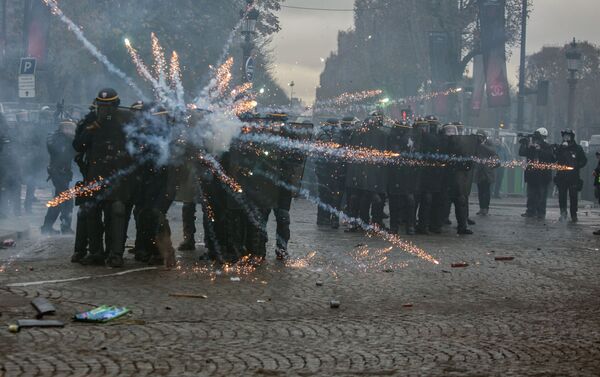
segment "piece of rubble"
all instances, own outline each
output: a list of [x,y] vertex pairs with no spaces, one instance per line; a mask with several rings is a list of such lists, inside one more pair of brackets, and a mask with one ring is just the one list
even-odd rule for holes
[[323,281],[318,280],[317,282],[316,280],[316,286],[320,287],[324,285]]
[[23,328],[27,328],[40,327],[44,328],[57,327],[61,328],[64,327],[64,322],[56,320],[41,320],[23,319],[21,320],[17,320],[15,324],[9,325],[9,331],[14,333],[18,332]]
[[184,293],[171,293],[168,295],[172,297],[187,298],[197,298],[206,299],[209,297],[208,296],[204,294]]
[[51,315],[55,314],[56,310],[56,309],[47,299],[40,297],[39,297],[32,300],[31,304],[35,309],[38,313],[36,316],[37,319],[42,319],[44,315]]
[[465,262],[458,262],[460,263],[455,263],[451,264],[451,267],[454,268],[464,268],[469,266],[469,264]]
[[330,308],[335,309],[339,308],[340,306],[340,302],[337,300],[331,300],[330,303]]
[[500,257],[495,257],[495,261],[511,261],[515,259],[514,257],[510,256],[498,256]]

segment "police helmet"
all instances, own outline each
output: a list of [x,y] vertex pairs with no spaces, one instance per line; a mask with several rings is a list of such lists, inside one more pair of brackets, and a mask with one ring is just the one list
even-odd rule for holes
[[120,99],[118,94],[115,89],[109,88],[104,89],[100,90],[95,100],[95,104],[98,105],[118,106],[120,103]]

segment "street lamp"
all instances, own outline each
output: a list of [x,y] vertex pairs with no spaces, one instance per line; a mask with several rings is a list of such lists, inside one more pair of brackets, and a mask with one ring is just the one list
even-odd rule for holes
[[290,107],[293,106],[293,101],[294,89],[295,83],[296,82],[292,81],[287,85],[289,85],[291,89],[290,98]]
[[245,10],[241,11],[242,19],[241,32],[244,37],[244,42],[242,43],[243,53],[243,82],[248,82],[252,81],[253,72],[254,68],[251,60],[252,52],[254,48],[253,39],[256,33],[257,20],[260,14],[258,10],[254,6],[254,0],[246,0],[247,5]]
[[568,126],[576,131],[574,122],[575,106],[575,100],[577,81],[577,73],[582,69],[582,54],[579,49],[574,37],[573,40],[567,49],[565,54],[567,61],[567,66],[569,73],[568,83],[569,87],[568,104],[568,114],[567,118]]

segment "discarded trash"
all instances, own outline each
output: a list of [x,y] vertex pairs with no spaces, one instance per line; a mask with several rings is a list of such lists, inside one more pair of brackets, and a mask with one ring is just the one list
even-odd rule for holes
[[23,320],[17,320],[15,324],[9,325],[9,331],[14,333],[19,332],[22,328],[43,327],[47,328],[50,327],[64,327],[64,323],[62,321],[54,320],[36,320],[27,319]]
[[401,305],[406,308],[412,308],[413,306],[413,304],[411,303],[408,303]]
[[15,247],[16,245],[16,241],[12,239],[6,239],[2,241],[1,246],[4,248]]
[[257,303],[265,303],[268,301],[264,300],[257,300]]
[[230,281],[234,282],[238,282],[241,281],[240,277],[232,277],[231,276]]
[[171,293],[168,295],[172,297],[189,298],[198,298],[207,299],[208,297],[207,295],[203,294],[182,293]]
[[442,270],[443,273],[452,273],[450,271],[446,270]]
[[317,281],[316,284],[316,286],[321,287],[319,286],[323,286],[324,282],[323,284],[323,281]]
[[56,311],[55,307],[46,299],[41,297],[40,297],[33,299],[31,303],[32,305],[38,313],[36,317],[38,319],[42,319],[44,315],[50,315],[55,313]]
[[106,322],[120,317],[130,312],[129,308],[123,307],[117,307],[111,306],[103,305],[90,311],[75,314],[74,319],[75,321],[92,322]]
[[502,256],[498,257],[495,257],[495,261],[510,261],[514,260],[514,257]]
[[34,267],[30,266],[28,268],[29,271],[34,271]]
[[340,302],[336,300],[331,300],[330,303],[330,308],[336,309],[340,307]]
[[470,266],[468,265],[470,264],[463,262],[459,262],[461,263],[455,263],[451,264],[451,267],[454,268],[462,268]]
[[390,273],[394,272],[394,270],[390,268],[385,268],[387,269],[383,269],[382,272],[386,273]]

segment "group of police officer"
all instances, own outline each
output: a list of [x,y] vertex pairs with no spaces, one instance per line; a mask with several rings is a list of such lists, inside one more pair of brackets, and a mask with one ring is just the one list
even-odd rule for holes
[[[467,226],[474,223],[469,217],[468,199],[474,177],[497,167],[495,163],[477,164],[468,157],[477,156],[484,160],[493,161],[496,154],[485,133],[481,131],[474,135],[464,135],[464,126],[459,123],[442,124],[433,116],[416,119],[412,124],[408,122],[387,122],[381,111],[375,111],[363,123],[352,117],[328,120],[317,137],[317,141],[337,143],[352,150],[375,151],[388,151],[394,155],[377,157],[376,152],[366,158],[351,158],[344,161],[325,159],[317,161],[316,168],[320,199],[328,205],[348,214],[350,218],[357,218],[361,220],[351,225],[347,232],[361,232],[365,224],[375,224],[385,230],[384,220],[387,216],[384,211],[385,204],[389,201],[389,230],[397,235],[404,224],[407,235],[441,233],[443,226],[451,223],[449,219],[452,204],[454,203],[458,234],[467,235],[474,233]],[[319,209],[317,225],[339,227],[338,216]],[[489,209],[489,196],[486,204],[482,204],[480,214],[485,215]],[[488,195],[493,181],[481,179],[481,183],[486,182]]]
[[[71,163],[74,158],[84,179],[75,185],[77,212],[75,247],[71,262],[89,265],[122,266],[128,227],[131,217],[135,220],[135,245],[132,250],[137,261],[173,266],[175,262],[170,226],[166,215],[174,200],[183,202],[182,212],[184,240],[178,249],[183,251],[196,250],[196,208],[198,204],[202,207],[205,245],[208,251],[201,258],[226,264],[242,260],[259,263],[266,257],[266,225],[270,212],[274,212],[277,223],[277,259],[287,259],[287,244],[290,238],[290,209],[295,187],[300,186],[306,157],[300,153],[283,152],[273,144],[247,143],[241,141],[241,137],[251,135],[268,135],[290,139],[307,139],[312,132],[312,123],[288,124],[286,114],[273,114],[268,117],[245,116],[243,131],[226,152],[215,158],[207,154],[206,149],[186,133],[193,133],[203,115],[197,112],[175,115],[156,104],[137,102],[129,107],[120,107],[120,98],[114,89],[104,89],[99,92],[89,113],[76,125],[69,119],[61,120],[58,129],[47,138],[50,157],[49,173],[57,196],[68,189],[68,184],[72,178]],[[60,214],[62,233],[70,233],[72,205],[70,200],[64,200],[56,206],[49,208],[42,229],[43,234],[57,233],[52,227]]]
[[578,197],[584,183],[580,176],[580,171],[588,162],[583,148],[575,142],[575,133],[569,129],[561,131],[562,140],[560,144],[552,144],[547,143],[548,131],[544,128],[540,128],[530,135],[523,135],[520,141],[519,155],[525,157],[531,163],[525,171],[525,181],[527,185],[527,211],[521,216],[529,218],[545,219],[547,198],[550,185],[553,180],[553,171],[548,169],[539,169],[536,163],[550,164],[555,163],[563,167],[557,171],[554,177],[554,182],[558,190],[560,214],[560,221],[567,221],[569,213],[572,222],[578,222]]
[[[182,251],[196,250],[196,206],[202,206],[204,242],[207,252],[200,258],[221,263],[233,263],[241,260],[260,263],[266,256],[268,216],[273,212],[276,220],[276,256],[280,261],[288,258],[287,245],[290,238],[290,209],[293,197],[298,193],[303,177],[307,155],[299,148],[284,148],[273,140],[308,142],[314,135],[313,124],[288,122],[286,114],[271,114],[265,118],[253,115],[241,116],[244,126],[225,152],[216,157],[211,156],[201,144],[191,143],[187,133],[199,126],[203,113],[174,114],[154,103],[137,102],[129,107],[121,107],[119,95],[112,89],[102,89],[96,98],[90,112],[77,125],[66,118],[48,139],[50,158],[49,174],[58,195],[66,190],[72,178],[71,161],[75,160],[84,179],[76,185],[78,207],[73,263],[122,267],[128,226],[131,218],[135,219],[135,259],[142,262],[174,266],[175,259],[167,213],[174,200],[183,202],[182,212],[184,240],[178,249]],[[316,142],[332,151],[316,157],[314,163],[320,202],[317,217],[317,225],[340,228],[340,214],[345,214],[349,232],[361,232],[371,224],[398,234],[403,225],[408,235],[441,233],[443,226],[451,224],[450,211],[454,204],[458,235],[471,235],[468,200],[474,179],[480,192],[480,215],[488,215],[494,168],[499,166],[496,151],[483,130],[467,136],[461,123],[441,124],[435,117],[417,118],[414,122],[388,121],[379,110],[363,121],[350,117],[328,120],[316,134]],[[582,148],[575,143],[572,131],[563,131],[563,144],[552,146],[545,142],[548,133],[541,129],[521,140],[520,154],[532,162],[554,162],[574,168],[556,173],[562,219],[566,218],[567,197],[571,198],[571,219],[577,221],[577,193],[580,188],[579,170],[586,163]],[[547,192],[552,172],[531,166],[527,169],[528,197],[526,217],[544,217]],[[61,232],[70,233],[72,204],[67,200],[49,209],[41,231],[53,234],[53,223],[61,215]],[[383,211],[389,201],[389,215]],[[389,228],[383,223],[389,217]]]

